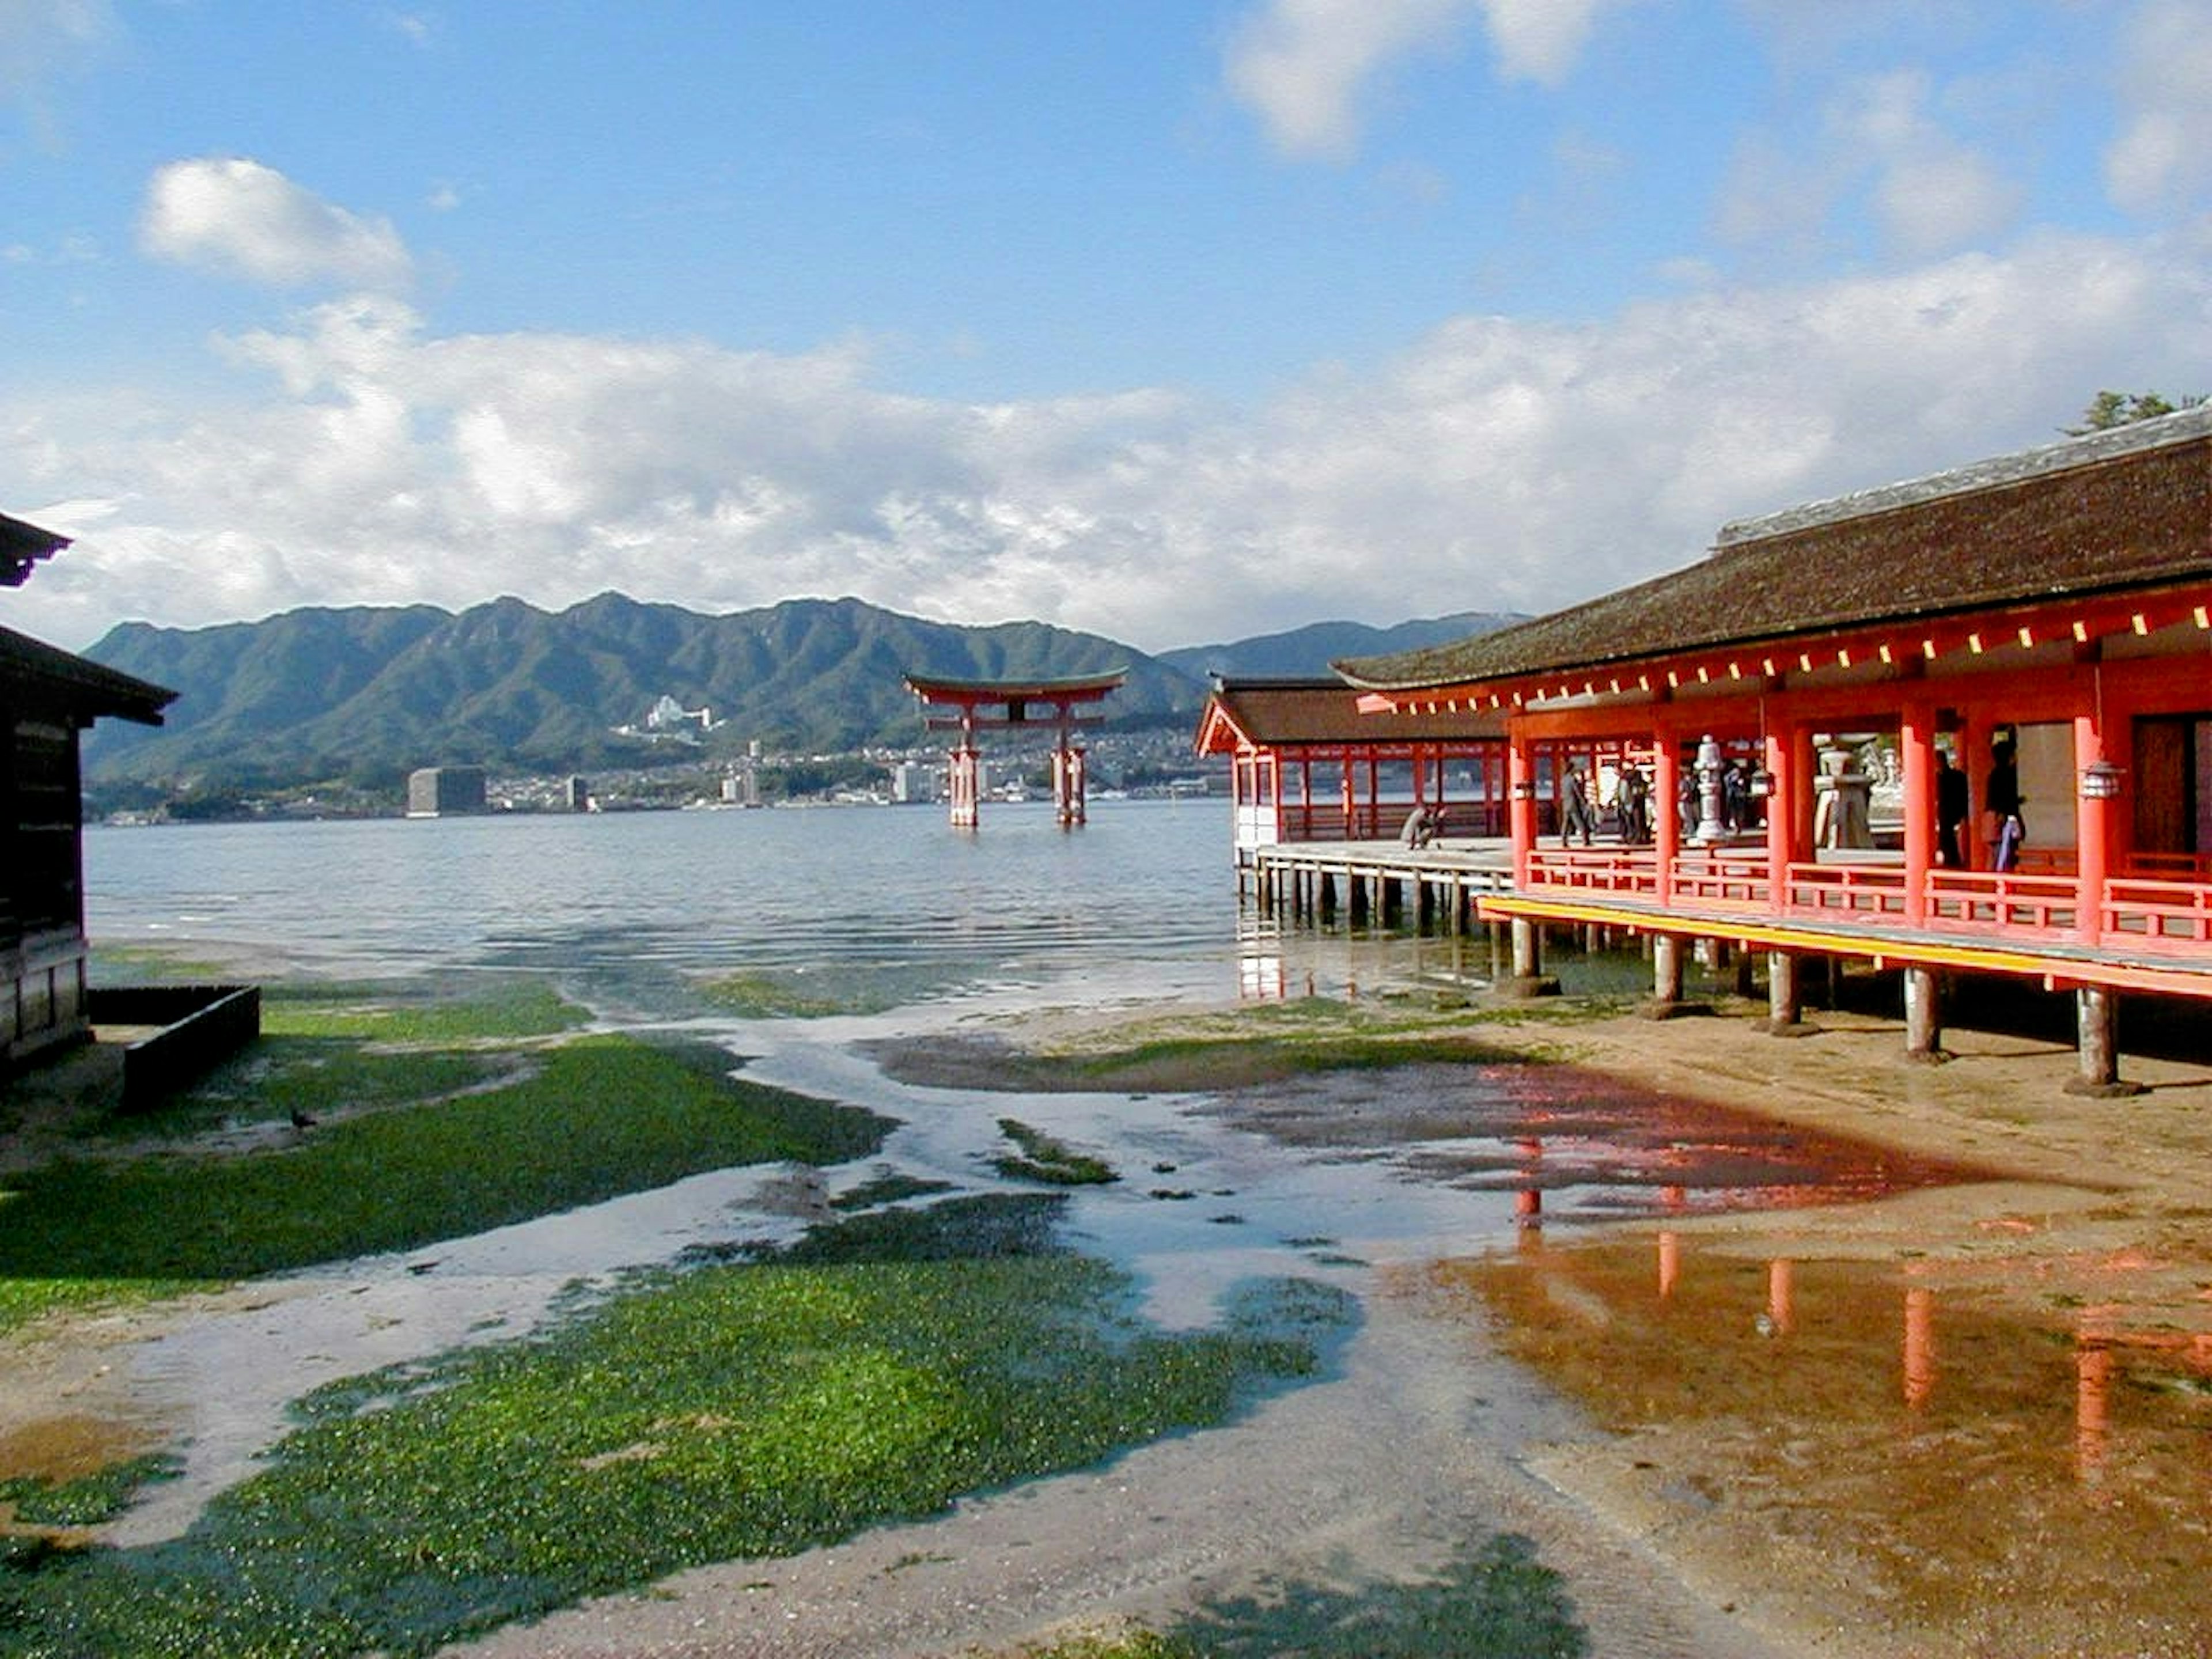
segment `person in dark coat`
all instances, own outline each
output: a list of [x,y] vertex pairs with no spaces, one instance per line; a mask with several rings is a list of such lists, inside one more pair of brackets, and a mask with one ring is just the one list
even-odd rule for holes
[[2015,868],[2019,847],[2026,837],[2021,810],[2024,800],[2019,789],[2015,744],[2010,738],[2002,738],[1993,745],[1991,769],[1984,785],[1983,836],[1990,850],[1990,867],[2000,873]]
[[1937,860],[1943,867],[1955,868],[1963,866],[1963,852],[1960,839],[1960,828],[1970,813],[1969,782],[1964,770],[1952,765],[1948,756],[1940,749],[1936,751],[1936,796],[1937,826]]
[[1571,761],[1566,767],[1561,784],[1561,847],[1565,848],[1578,832],[1583,846],[1591,846],[1594,834],[1594,820],[1580,764]]

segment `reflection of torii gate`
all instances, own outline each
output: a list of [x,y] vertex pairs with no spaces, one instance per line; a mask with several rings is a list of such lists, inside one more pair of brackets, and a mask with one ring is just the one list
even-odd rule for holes
[[1063,826],[1085,822],[1085,750],[1072,738],[1075,726],[1097,723],[1097,714],[1085,720],[1074,712],[1079,705],[1097,703],[1124,683],[1127,671],[1117,670],[1102,674],[1068,679],[1010,681],[959,680],[908,674],[904,683],[921,702],[927,729],[958,732],[957,745],[951,751],[949,787],[951,823],[970,829],[977,823],[980,765],[974,734],[980,730],[1051,725],[1056,734],[1052,768],[1055,814]]

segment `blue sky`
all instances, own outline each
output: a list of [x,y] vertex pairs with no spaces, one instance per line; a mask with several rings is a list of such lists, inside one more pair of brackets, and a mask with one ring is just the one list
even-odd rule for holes
[[2052,440],[2099,387],[2212,392],[2212,0],[1128,0],[1088,8],[996,0],[387,3],[383,0],[0,0],[0,508],[79,538],[0,608],[0,622],[78,647],[125,617],[191,627],[313,604],[470,604],[509,592],[555,608],[608,588],[711,611],[840,593],[957,621],[1033,617],[1158,649],[1319,621],[1553,607],[1699,557],[1722,522]]

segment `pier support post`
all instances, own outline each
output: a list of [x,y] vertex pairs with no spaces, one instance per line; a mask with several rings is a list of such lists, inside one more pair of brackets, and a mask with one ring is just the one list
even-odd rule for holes
[[1510,923],[1512,976],[1500,984],[1501,989],[1515,996],[1534,996],[1558,994],[1560,988],[1558,979],[1543,973],[1541,932],[1537,923],[1525,917],[1513,917]]
[[2144,1085],[2124,1081],[2118,1077],[2118,995],[2107,987],[2082,987],[2076,991],[2079,1071],[2065,1086],[2067,1093],[2099,1098],[2118,1098],[2144,1092]]
[[1711,1011],[1703,1005],[1688,1003],[1683,999],[1686,951],[1691,944],[1680,936],[1668,933],[1651,934],[1651,959],[1653,966],[1653,996],[1642,1011],[1647,1018],[1662,1019],[1671,1018],[1691,1013],[1704,1013]]
[[1942,1020],[1940,981],[1935,970],[1923,967],[1907,967],[1903,973],[1908,1060],[1935,1064],[1950,1058],[1941,1048]]
[[1802,1024],[1799,986],[1799,959],[1796,952],[1778,950],[1768,952],[1768,988],[1769,1015],[1765,1029],[1773,1035],[1803,1035],[1809,1030]]

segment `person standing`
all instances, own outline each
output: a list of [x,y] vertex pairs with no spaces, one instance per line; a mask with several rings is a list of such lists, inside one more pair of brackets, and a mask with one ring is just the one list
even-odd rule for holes
[[1594,821],[1579,762],[1569,762],[1565,769],[1561,787],[1561,847],[1566,848],[1577,832],[1584,847],[1593,844]]
[[2024,802],[2019,788],[2014,740],[2002,736],[1993,744],[1991,769],[1984,786],[1982,837],[1990,850],[1990,868],[2000,872],[2009,872],[2016,866],[2019,848],[2026,837],[2021,809]]
[[1964,860],[1959,830],[1970,813],[1969,783],[1964,770],[1952,765],[1948,754],[1939,749],[1936,751],[1936,796],[1937,830],[1937,860],[1942,867],[1960,868]]

